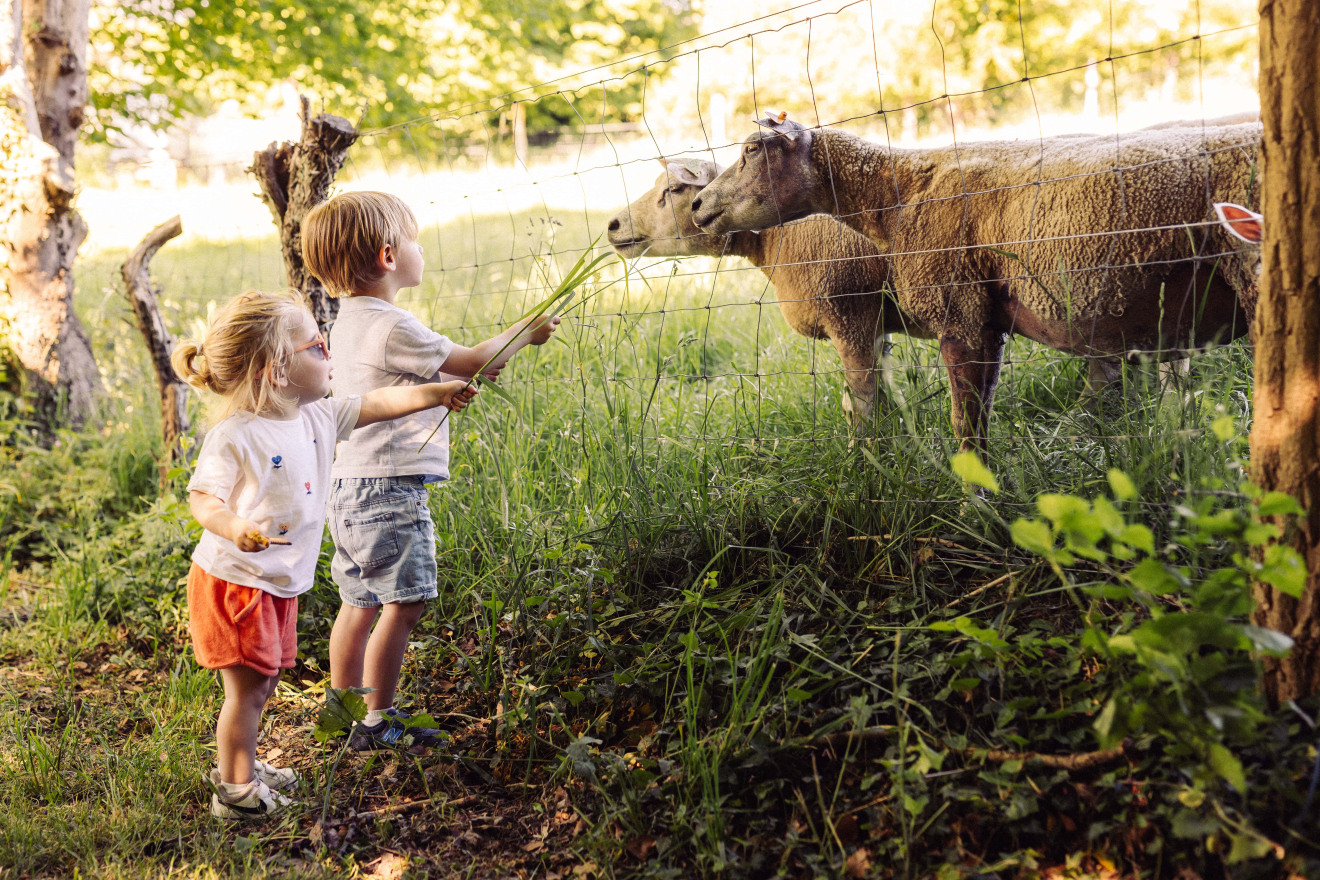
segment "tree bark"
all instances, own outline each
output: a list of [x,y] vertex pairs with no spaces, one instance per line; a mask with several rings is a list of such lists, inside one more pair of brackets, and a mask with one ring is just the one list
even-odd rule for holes
[[78,426],[89,417],[102,388],[90,342],[74,311],[73,261],[87,229],[75,208],[74,153],[86,103],[90,0],[11,0],[0,23],[0,280],[8,290],[3,335],[30,377],[38,402],[39,419],[53,425],[63,404],[67,421]]
[[1295,646],[1286,658],[1266,662],[1265,690],[1273,701],[1286,700],[1320,692],[1320,354],[1320,52],[1320,5],[1311,0],[1260,0],[1260,87],[1264,138],[1262,148],[1262,213],[1265,217],[1261,293],[1255,321],[1254,420],[1251,441],[1252,478],[1262,489],[1291,493],[1307,511],[1287,537],[1306,561],[1309,577],[1303,597],[1296,600],[1264,584],[1257,584],[1255,623],[1291,635]]
[[178,215],[154,228],[131,253],[121,268],[127,294],[150,353],[161,399],[163,453],[160,462],[160,483],[162,490],[168,483],[168,475],[172,466],[185,458],[179,440],[190,431],[187,407],[189,386],[178,378],[170,361],[175,341],[161,317],[157,302],[158,289],[150,281],[149,263],[159,248],[182,233],[181,219]]
[[316,321],[325,333],[337,315],[338,301],[328,296],[322,284],[307,271],[302,255],[301,228],[303,218],[310,209],[326,199],[336,174],[346,160],[348,150],[359,136],[354,125],[341,117],[323,113],[312,118],[308,97],[301,96],[302,131],[299,143],[274,143],[255,154],[253,166],[248,169],[256,178],[260,186],[263,200],[271,211],[280,233],[288,285],[301,291],[309,298]]

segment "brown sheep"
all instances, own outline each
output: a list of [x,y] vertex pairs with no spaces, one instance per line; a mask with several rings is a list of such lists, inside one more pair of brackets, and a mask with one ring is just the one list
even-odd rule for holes
[[1210,198],[1251,203],[1261,131],[1260,124],[1140,131],[1120,136],[1042,138],[1038,141],[962,144],[940,149],[894,149],[830,129],[810,130],[779,115],[758,121],[763,128],[745,140],[740,159],[703,190],[692,204],[694,222],[713,235],[762,229],[817,213],[832,214],[869,238],[890,257],[898,306],[918,324],[935,330],[950,378],[954,429],[964,448],[986,452],[988,419],[1008,337],[1015,332],[1066,353],[1102,358],[1150,352],[1167,357],[1245,335],[1255,303],[1257,253],[1242,254],[1227,232],[1211,222]]
[[848,388],[843,405],[862,423],[872,414],[877,395],[884,388],[883,371],[877,371],[877,359],[888,350],[887,333],[902,332],[930,339],[934,336],[902,314],[888,289],[890,265],[869,240],[831,218],[819,217],[784,227],[720,236],[704,233],[691,222],[691,199],[723,170],[713,162],[697,160],[661,161],[664,168],[653,188],[616,214],[608,223],[608,239],[616,251],[626,258],[646,256],[742,256],[760,269],[774,286],[781,313],[793,331],[812,339],[831,339],[843,364]]

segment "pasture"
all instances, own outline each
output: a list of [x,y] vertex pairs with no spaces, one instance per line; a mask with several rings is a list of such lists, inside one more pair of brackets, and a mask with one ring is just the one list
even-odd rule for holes
[[[865,430],[855,434],[838,404],[843,382],[833,347],[789,332],[762,275],[740,261],[656,261],[635,274],[607,264],[552,344],[521,354],[500,380],[510,398],[487,394],[452,424],[454,479],[433,494],[442,592],[415,633],[400,689],[408,708],[429,713],[454,737],[449,751],[345,756],[312,738],[326,678],[326,640],[337,601],[326,558],[300,608],[300,662],[271,702],[260,748],[307,775],[297,810],[269,824],[228,830],[209,820],[198,768],[207,765],[220,688],[189,652],[180,581],[198,531],[182,499],[185,474],[157,496],[158,407],[144,351],[114,278],[123,253],[107,249],[80,263],[81,308],[114,401],[99,429],[8,447],[0,492],[0,658],[0,766],[0,877],[783,877],[1164,876],[1229,862],[1249,877],[1279,869],[1276,846],[1316,859],[1313,834],[1292,826],[1315,752],[1305,709],[1268,711],[1251,685],[1245,647],[1186,633],[1143,654],[1105,645],[1150,621],[1240,608],[1247,591],[1241,555],[1254,538],[1239,517],[1251,383],[1251,348],[1239,342],[1192,360],[1189,374],[1162,381],[1154,367],[1132,367],[1098,406],[1080,406],[1085,364],[1015,340],[990,426],[990,465],[999,487],[980,502],[952,470],[947,383],[934,343],[895,337],[896,393]],[[405,306],[462,342],[516,318],[614,210],[595,214],[548,219],[543,210],[459,218],[422,230],[431,271]],[[281,277],[274,237],[165,247],[153,265],[170,326],[194,333],[209,303]],[[1043,556],[1015,543],[1013,522],[1068,507],[1084,519],[1099,496],[1124,524],[1150,530],[1150,556],[1183,573],[1161,593],[1125,588],[1117,540],[1107,551]],[[5,417],[21,432],[22,415],[7,398]]]

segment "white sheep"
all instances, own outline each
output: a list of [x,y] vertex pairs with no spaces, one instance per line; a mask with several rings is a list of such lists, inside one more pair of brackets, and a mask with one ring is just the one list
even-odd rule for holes
[[778,304],[790,328],[811,339],[830,339],[843,363],[848,390],[844,396],[844,408],[862,423],[872,414],[875,401],[886,383],[876,363],[888,349],[888,333],[899,332],[931,337],[902,314],[889,290],[890,263],[869,240],[831,218],[819,217],[784,227],[720,236],[704,233],[691,222],[691,199],[723,170],[713,162],[692,159],[672,162],[660,160],[665,169],[650,190],[620,211],[608,222],[608,239],[617,252],[627,258],[647,256],[733,256],[745,258],[762,271],[775,288]]
[[763,229],[813,214],[831,214],[868,237],[890,257],[899,308],[936,335],[950,378],[954,429],[964,448],[986,452],[989,415],[1008,337],[1014,332],[1064,352],[1095,358],[1147,353],[1166,358],[1245,335],[1256,302],[1256,254],[1244,254],[1212,218],[1211,200],[1252,201],[1261,129],[1257,123],[1140,131],[1118,136],[1044,138],[1036,141],[971,143],[938,149],[895,149],[830,129],[810,130],[779,115],[757,121],[762,128],[745,141],[740,157],[693,200],[693,219],[702,230],[716,234]]

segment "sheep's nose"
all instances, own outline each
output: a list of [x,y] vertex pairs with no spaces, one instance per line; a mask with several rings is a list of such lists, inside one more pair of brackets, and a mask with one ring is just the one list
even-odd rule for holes
[[691,206],[693,212],[699,211],[702,203],[702,200],[699,196],[692,201]]
[[619,220],[616,218],[611,220],[608,226],[608,232],[617,232],[620,226]]

